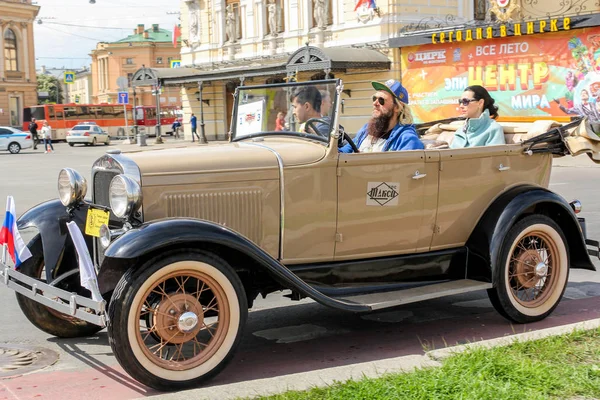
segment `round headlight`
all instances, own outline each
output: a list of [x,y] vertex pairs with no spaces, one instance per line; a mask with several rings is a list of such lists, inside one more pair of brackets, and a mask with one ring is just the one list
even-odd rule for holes
[[76,171],[70,168],[65,168],[60,171],[58,181],[58,190],[61,203],[66,207],[71,206],[84,199],[87,192],[87,180]]
[[117,175],[112,180],[110,185],[109,194],[110,205],[113,213],[119,218],[127,217],[139,209],[141,205],[141,189],[138,183],[131,178],[125,175]]

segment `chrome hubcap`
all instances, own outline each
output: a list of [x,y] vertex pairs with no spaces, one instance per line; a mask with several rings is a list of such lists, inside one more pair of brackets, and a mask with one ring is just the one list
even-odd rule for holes
[[542,278],[546,276],[548,272],[548,267],[545,263],[541,262],[537,264],[535,268],[536,275],[540,278]]
[[183,332],[189,332],[195,329],[198,323],[198,317],[195,313],[191,312],[185,312],[179,317],[178,322],[178,329]]

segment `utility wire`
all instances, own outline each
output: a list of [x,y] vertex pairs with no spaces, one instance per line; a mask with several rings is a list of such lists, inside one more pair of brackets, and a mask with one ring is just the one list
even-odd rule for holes
[[46,26],[44,27],[46,28],[64,34],[82,38],[95,41],[98,42],[104,42],[105,40],[106,39],[101,39],[88,37],[72,33],[63,31],[61,30]]
[[106,27],[92,26],[88,25],[68,24],[68,23],[48,22],[44,22],[44,23],[40,25],[51,24],[64,26],[79,27],[80,27],[92,29],[103,29],[122,30],[131,30],[128,28]]

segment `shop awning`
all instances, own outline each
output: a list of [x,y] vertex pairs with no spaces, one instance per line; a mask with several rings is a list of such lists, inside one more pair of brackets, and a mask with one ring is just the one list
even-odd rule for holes
[[131,82],[134,87],[155,85],[158,83],[163,86],[183,85],[181,84],[224,80],[243,79],[260,76],[282,75],[286,75],[286,63],[276,63],[278,64],[235,66],[231,67],[215,68],[209,71],[192,68],[144,68],[136,71]]
[[204,69],[187,67],[179,68],[142,68],[134,73],[132,80],[132,87],[161,85],[166,86],[180,85],[190,83],[237,79],[241,80],[254,77],[280,75],[291,75],[304,71],[345,71],[349,69],[390,69],[391,63],[387,56],[375,50],[363,48],[329,48],[323,49],[310,46],[306,46],[293,53],[286,62],[266,63],[262,60],[248,61],[243,65],[227,65],[215,66],[210,69]]

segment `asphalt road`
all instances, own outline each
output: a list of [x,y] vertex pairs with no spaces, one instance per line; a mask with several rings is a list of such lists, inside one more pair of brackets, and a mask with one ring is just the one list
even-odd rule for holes
[[[308,300],[292,302],[280,294],[269,295],[266,299],[259,299],[250,313],[243,340],[232,362],[210,385],[220,385],[272,377],[284,377],[290,374],[414,354],[422,354],[424,350],[592,319],[600,317],[600,273],[573,269],[565,297],[553,314],[542,322],[526,325],[511,325],[493,310],[484,291],[428,301],[370,315],[351,315],[326,308]],[[130,399],[150,396],[157,393],[135,382],[124,373],[112,355],[105,332],[84,339],[58,340],[34,328],[21,313],[11,291],[0,289],[0,400],[37,398],[50,399]],[[0,153],[0,203],[9,195],[14,195],[18,215],[39,202],[56,197],[56,179],[61,168],[68,166],[77,169],[89,179],[91,163],[108,149],[120,147],[117,143],[107,147],[69,147],[65,144],[56,144],[56,153],[46,154],[29,150],[17,155]],[[587,218],[588,237],[600,238],[600,173],[600,169],[583,156],[576,159],[566,158],[555,161],[550,188],[570,200],[576,197],[583,203],[583,216]],[[2,370],[2,345],[36,346],[54,351],[59,355],[58,361],[42,371],[9,378],[1,378],[10,374]],[[122,144],[123,149],[134,146]]]

